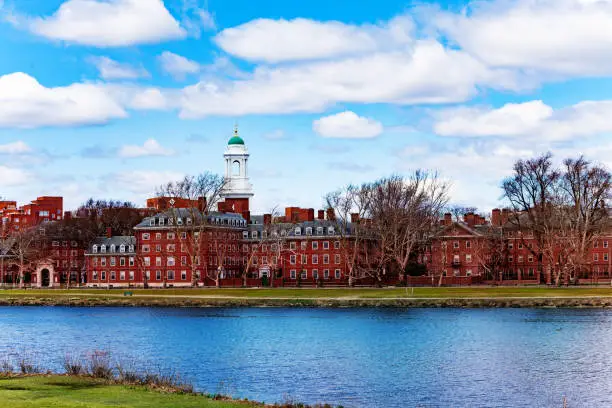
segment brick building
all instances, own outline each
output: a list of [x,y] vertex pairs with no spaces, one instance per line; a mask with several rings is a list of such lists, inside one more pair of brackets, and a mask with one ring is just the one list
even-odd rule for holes
[[0,213],[1,227],[0,232],[4,237],[16,232],[21,231],[48,221],[55,221],[63,219],[63,197],[43,196],[36,199],[29,203],[18,208],[16,201],[0,201]]

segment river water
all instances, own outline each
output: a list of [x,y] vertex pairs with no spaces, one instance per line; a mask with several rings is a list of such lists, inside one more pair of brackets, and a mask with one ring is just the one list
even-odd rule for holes
[[288,399],[310,403],[323,402],[353,407],[561,407],[564,395],[569,407],[612,407],[612,311],[591,309],[323,309],[255,308],[216,309],[4,307],[0,311],[0,353],[7,359],[26,354],[46,369],[61,370],[65,355],[83,355],[98,350],[106,351],[124,364],[177,373],[192,383],[201,391],[226,393],[267,402],[277,402]]

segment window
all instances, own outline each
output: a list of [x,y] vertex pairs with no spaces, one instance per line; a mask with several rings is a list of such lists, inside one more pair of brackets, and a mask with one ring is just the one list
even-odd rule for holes
[[290,242],[290,249],[292,250],[296,250],[296,246],[297,246],[295,241],[291,241],[293,242]]
[[295,235],[298,236],[302,235],[301,234],[301,229],[300,227],[296,227],[294,231],[295,231]]
[[312,274],[313,279],[317,280],[319,276],[318,275],[318,271],[317,269],[313,269]]
[[523,263],[524,257],[521,255],[518,256],[518,261],[519,263]]
[[323,244],[323,248],[324,250],[328,250],[329,248],[329,241],[324,241]]
[[106,258],[102,257],[104,258],[101,258],[101,266],[106,266]]
[[110,274],[110,279],[114,281],[116,280],[116,273],[115,271],[111,271]]
[[305,241],[303,241],[299,244],[301,244],[301,250],[306,250],[307,248],[307,242]]
[[459,243],[458,241],[454,241],[453,244],[453,248],[458,249],[459,247]]
[[335,241],[334,244],[334,249],[340,249],[340,241]]
[[106,280],[106,273],[107,272],[103,271],[101,273],[101,280]]
[[156,270],[156,280],[161,280],[161,272],[160,270]]
[[306,270],[302,270],[301,273],[301,279],[307,279],[307,272]]
[[167,266],[173,266],[175,265],[175,261],[174,257],[168,257],[167,260]]
[[318,264],[318,255],[314,254],[313,256],[312,254],[312,263],[314,264]]
[[150,259],[149,257],[144,257],[143,259],[145,267],[146,266],[150,266]]
[[608,248],[608,241],[606,240],[607,241],[603,241],[603,248]]
[[472,271],[471,269],[467,269],[466,272],[466,276],[470,276],[472,275]]
[[508,243],[508,248],[511,249],[513,249],[513,243],[511,242]]
[[596,254],[593,254],[593,259],[594,261],[598,261],[599,260],[598,253],[594,253]]
[[467,249],[471,248],[471,240],[470,242],[469,240],[464,243],[467,245],[465,245]]
[[324,269],[323,274],[323,278],[325,279],[329,279],[329,269]]
[[185,256],[181,256],[181,265],[187,265],[187,257]]
[[334,259],[334,263],[336,264],[340,264],[340,254],[335,254]]
[[170,240],[174,240],[175,238],[175,234],[172,232],[168,232],[167,235],[167,239]]
[[123,281],[124,281],[126,277],[125,272],[126,271],[120,271],[120,280]]
[[161,252],[161,244],[156,244],[155,249],[156,252]]
[[329,264],[329,254],[324,254],[323,257],[323,264]]
[[296,263],[296,255],[291,255],[290,258],[290,264],[295,265]]
[[162,266],[162,258],[160,257],[156,257],[156,266]]
[[466,262],[470,263],[472,261],[472,257],[471,254],[467,254],[465,255],[466,261]]
[[129,248],[129,252],[132,253],[134,252],[134,245],[130,245]]
[[96,253],[98,252],[98,246],[96,245],[94,245],[92,249],[94,250],[91,252]]
[[312,235],[312,229],[311,227],[307,227],[306,230],[306,235]]
[[129,271],[129,280],[132,281],[135,279],[134,271]]
[[335,231],[333,227],[328,227],[328,235],[334,235]]
[[518,245],[518,249],[523,249],[523,247],[524,247],[522,242],[519,242]]
[[290,271],[290,278],[292,279],[296,279],[296,271],[297,270],[293,269],[291,270]]
[[150,252],[150,248],[149,245],[142,245],[142,250],[145,254],[146,253]]
[[150,238],[150,234],[148,233],[143,233],[142,235],[142,239],[145,240],[149,240]]
[[181,273],[181,280],[185,281],[187,278],[187,272],[186,270],[182,270]]
[[129,266],[134,266],[135,262],[135,261],[134,257],[129,257]]
[[313,241],[312,244],[312,249],[314,250],[318,250],[318,243],[317,241]]
[[162,234],[158,232],[157,234],[156,232],[155,239],[157,240],[161,240],[162,238]]
[[97,271],[93,271],[92,274],[92,280],[98,280],[98,275]]
[[167,244],[167,251],[170,252],[174,252],[175,250],[175,244]]
[[123,245],[120,245],[120,252],[123,253],[125,252],[125,245],[121,244]]
[[155,220],[153,217],[151,220],[150,218],[149,224],[150,226],[154,226],[155,224]]
[[170,280],[174,280],[174,272],[173,270],[169,270],[168,272],[167,270],[167,279]]
[[609,257],[608,259],[608,254],[606,253],[603,254],[603,259],[604,261],[608,261]]
[[510,255],[508,257],[508,262],[512,263],[513,261],[513,257],[514,256]]
[[528,262],[531,262],[529,263],[533,262],[534,259],[532,254],[528,255]]
[[52,244],[53,247],[58,247],[59,245],[59,241],[53,241]]
[[256,239],[258,235],[258,232],[256,231],[252,231],[251,234],[251,238]]
[[335,272],[335,279],[340,279],[341,277],[341,271],[340,269],[336,269]]
[[147,280],[150,280],[151,276],[151,274],[149,270],[145,271],[145,276]]
[[593,248],[598,248],[598,242],[596,239],[593,243]]
[[177,225],[183,225],[183,221],[182,218],[177,218]]
[[302,255],[301,258],[301,264],[307,264],[308,262],[308,256],[306,255]]
[[243,239],[248,239],[248,231],[243,231]]
[[529,277],[533,277],[534,275],[534,267],[533,269],[532,267],[528,269],[528,273]]
[[125,266],[126,262],[125,263],[125,259],[126,258],[122,257],[118,259],[120,260],[120,266]]
[[185,232],[181,232],[181,239],[186,239],[187,237],[187,233]]
[[101,251],[102,253],[106,253],[106,245],[101,245]]

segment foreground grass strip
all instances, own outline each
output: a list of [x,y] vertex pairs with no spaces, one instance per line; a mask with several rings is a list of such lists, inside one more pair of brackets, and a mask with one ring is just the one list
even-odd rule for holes
[[189,408],[193,407],[210,408],[238,408],[263,407],[263,405],[251,402],[214,400],[200,395],[189,394],[167,393],[151,390],[141,386],[131,386],[110,384],[102,380],[84,377],[56,376],[35,376],[33,377],[7,378],[0,378],[0,404],[3,408],[50,407],[74,408],[93,407],[120,407],[143,408],[156,407]]

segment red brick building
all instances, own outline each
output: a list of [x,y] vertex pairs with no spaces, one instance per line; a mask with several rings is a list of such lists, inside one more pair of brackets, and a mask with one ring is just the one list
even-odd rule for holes
[[59,197],[44,196],[38,198],[30,203],[17,208],[17,203],[14,201],[4,201],[0,202],[0,212],[1,228],[0,232],[5,236],[15,232],[22,231],[46,221],[55,221],[63,219],[63,198]]

